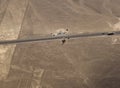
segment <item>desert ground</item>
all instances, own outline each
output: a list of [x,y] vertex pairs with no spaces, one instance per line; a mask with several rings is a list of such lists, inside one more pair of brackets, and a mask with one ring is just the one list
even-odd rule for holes
[[[115,38],[120,36],[115,36],[109,37],[103,36],[105,37],[96,37],[84,38],[70,39],[63,45],[61,44],[61,40],[57,40],[40,42],[36,42],[8,45],[0,45],[0,88],[120,88],[120,63],[119,65],[120,59],[120,42],[113,43]],[[120,30],[119,16],[120,18],[120,6],[119,8],[120,0],[0,0],[0,40],[6,40],[21,39],[45,36],[55,32],[57,29],[62,28],[69,29],[69,33],[73,34],[97,32],[102,32]]]

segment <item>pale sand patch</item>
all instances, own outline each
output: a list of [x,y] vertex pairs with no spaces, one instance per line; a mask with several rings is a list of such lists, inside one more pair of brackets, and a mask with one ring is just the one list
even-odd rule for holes
[[[118,18],[118,22],[114,24],[112,24],[108,22],[109,27],[113,29],[113,31],[120,31],[120,18]],[[120,44],[120,36],[119,35],[117,36],[113,36],[112,39],[112,44]]]
[[[6,13],[0,26],[0,40],[8,40],[17,39],[20,31],[21,26],[24,16],[28,3],[28,0],[10,0],[10,2],[7,9]],[[0,80],[5,79],[7,76],[9,72],[10,65],[13,53],[16,45],[0,45]]]

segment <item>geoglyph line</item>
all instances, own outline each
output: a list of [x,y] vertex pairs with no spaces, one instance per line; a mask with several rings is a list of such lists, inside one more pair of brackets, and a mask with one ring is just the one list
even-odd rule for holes
[[[0,26],[0,32],[1,30],[0,36],[0,40],[6,40],[11,39],[9,40],[16,39],[17,39],[20,31],[22,22],[23,20],[27,5],[28,5],[28,0],[10,0],[9,4],[8,5],[8,9],[7,7],[6,13]],[[0,80],[6,79],[7,76],[9,72],[10,66],[11,61],[13,53],[14,53],[14,50],[16,45],[11,45],[3,46],[5,45],[0,45]]]

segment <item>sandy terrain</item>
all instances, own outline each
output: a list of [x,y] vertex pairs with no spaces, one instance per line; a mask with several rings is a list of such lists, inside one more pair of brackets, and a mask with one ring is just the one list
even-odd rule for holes
[[[21,27],[21,23],[22,24],[25,11],[27,4],[26,6],[26,1],[22,1],[22,0],[21,1],[11,0],[12,1],[7,0],[3,1],[1,0],[2,4],[1,2],[1,15],[0,20],[1,18],[0,31],[0,40],[8,40],[17,39],[18,37],[19,32]],[[8,75],[11,61],[12,57],[15,47],[15,45],[5,45],[7,46],[1,45],[0,48],[0,80],[5,79],[6,79],[7,75]]]
[[[3,63],[10,69],[7,73],[6,79],[0,81],[0,88],[119,88],[120,86],[119,81],[120,83],[119,67],[120,69],[119,60],[120,54],[119,44],[112,45],[112,37],[95,37],[93,38],[85,38],[74,39],[69,39],[65,45],[61,45],[61,41],[57,41],[37,42],[32,43],[20,44],[16,45],[16,48],[9,46],[12,49],[7,50],[6,46],[0,48],[0,52],[10,52],[9,55],[5,54],[1,54],[0,56],[5,55]],[[11,9],[18,12],[12,16],[14,18],[10,19],[11,17],[7,18],[8,25],[5,26],[6,31],[1,34],[5,34],[12,33],[3,39],[29,38],[36,35],[46,35],[51,33],[55,31],[60,28],[69,28],[70,33],[93,32],[109,31],[113,31],[114,24],[119,23],[118,17],[120,16],[120,10],[119,6],[120,2],[119,0],[29,0],[29,3],[24,2],[25,0],[18,1],[16,0],[10,0],[12,3],[7,5],[11,6],[15,6]],[[0,22],[4,25],[5,18]],[[3,26],[1,24],[0,30],[3,30]],[[20,11],[16,9],[21,7]],[[108,24],[111,23],[112,27]],[[17,4],[21,2],[21,5]],[[6,64],[7,61],[10,64]],[[13,22],[11,24],[11,19]],[[18,20],[14,19],[18,18]],[[4,12],[5,8],[3,11]],[[25,11],[26,8],[26,13]],[[23,17],[24,14],[24,19]]]

